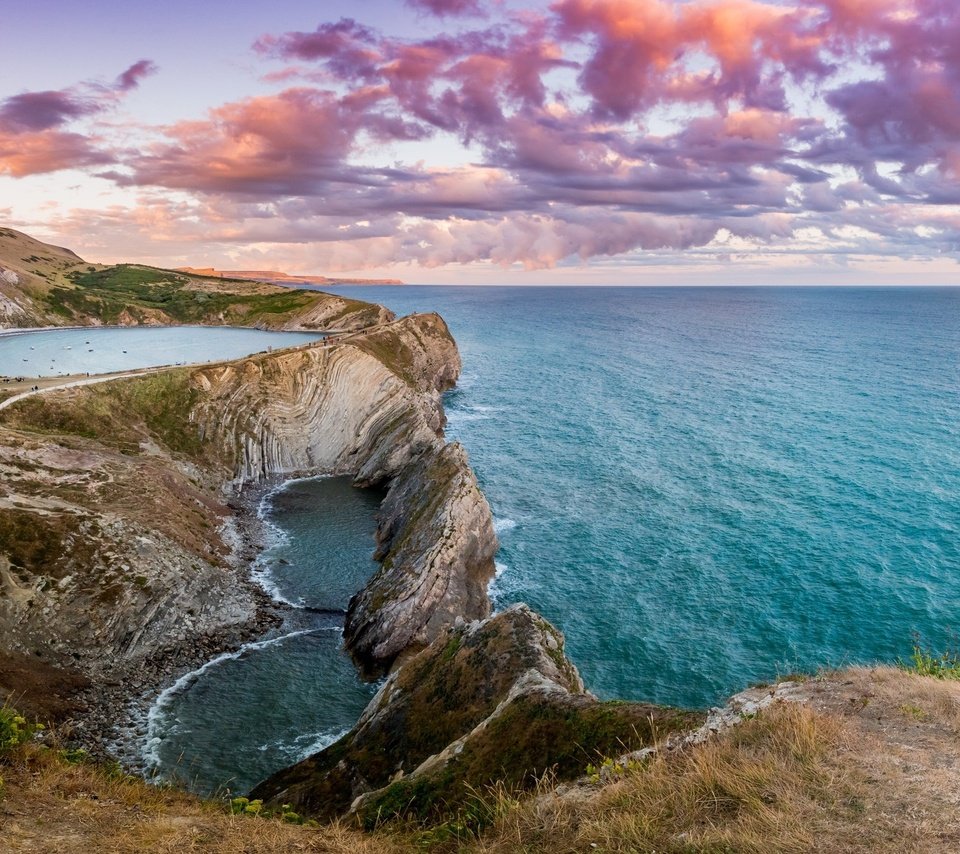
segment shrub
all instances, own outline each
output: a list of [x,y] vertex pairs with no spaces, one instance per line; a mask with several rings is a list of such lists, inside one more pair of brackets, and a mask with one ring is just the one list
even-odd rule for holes
[[42,724],[30,724],[24,717],[8,706],[2,706],[0,710],[0,754],[27,742],[33,738],[36,732],[43,729]]
[[949,648],[942,652],[936,653],[930,648],[922,645],[918,636],[914,636],[913,651],[908,663],[899,660],[898,665],[903,669],[922,675],[942,679],[960,679],[960,652],[955,648]]

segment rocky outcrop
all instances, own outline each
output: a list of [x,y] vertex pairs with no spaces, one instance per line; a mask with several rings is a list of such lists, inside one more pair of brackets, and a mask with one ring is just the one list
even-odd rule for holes
[[[495,547],[490,516],[461,449],[444,445],[440,393],[454,382],[461,366],[454,342],[438,315],[418,315],[326,342],[196,369],[180,369],[42,395],[17,402],[0,416],[0,646],[94,672],[104,663],[136,662],[161,649],[188,647],[199,638],[249,627],[257,606],[249,589],[240,583],[223,531],[231,516],[226,501],[245,485],[302,474],[350,474],[359,484],[392,483],[380,541],[384,561],[404,579],[421,577],[432,588],[406,602],[392,602],[378,636],[377,617],[365,612],[365,637],[375,638],[403,624],[405,642],[421,647],[458,613],[486,614],[483,587]],[[432,494],[432,512],[404,516],[400,503],[417,483]],[[392,659],[404,649],[396,641],[387,652]],[[450,482],[424,483],[422,477],[448,478]],[[409,586],[390,584],[407,597]]]
[[202,395],[192,414],[205,440],[223,449],[233,449],[235,475],[240,483],[317,472],[352,475],[359,486],[391,482],[379,521],[377,558],[382,564],[374,579],[351,603],[345,631],[348,647],[368,674],[382,674],[399,657],[421,650],[456,616],[475,619],[489,615],[486,586],[493,574],[497,542],[489,509],[461,446],[443,443],[440,392],[453,385],[460,370],[459,354],[442,318],[432,314],[411,316],[329,346],[313,346],[196,371],[193,378]]
[[490,610],[486,589],[493,574],[497,541],[488,504],[479,487],[462,445],[452,444],[432,448],[396,477],[382,506],[377,534],[379,571],[350,602],[344,630],[346,645],[364,671],[374,676],[387,670],[399,658],[421,650],[458,617],[469,620],[486,618]]
[[[382,306],[331,295],[324,295],[325,299],[319,300],[305,310],[283,322],[278,328],[289,331],[308,330],[353,331],[390,322],[395,319],[395,314]],[[263,323],[264,327],[275,328],[272,324]]]
[[[204,438],[232,456],[235,478],[241,483],[308,473],[352,474],[360,486],[386,481],[426,450],[442,444],[443,417],[440,396],[445,378],[459,374],[459,356],[442,320],[436,314],[407,317],[370,333],[349,336],[329,346],[320,344],[196,370],[193,381],[201,396],[190,416]],[[383,334],[408,351],[397,366],[395,360],[377,357],[377,339]],[[427,336],[420,331],[425,327],[444,333]]]
[[0,498],[0,648],[30,654],[53,665],[76,667],[91,675],[104,676],[127,663],[145,659],[158,649],[192,644],[201,636],[219,633],[239,635],[254,617],[257,603],[229,566],[230,553],[217,531],[227,521],[228,509],[210,487],[197,483],[195,471],[182,469],[158,454],[112,450],[88,441],[62,443],[16,431],[2,431],[0,438],[0,470],[4,475]]
[[331,747],[270,778],[256,788],[251,796],[289,805],[307,814],[328,817],[353,811],[369,825],[399,814],[425,818],[439,811],[454,812],[476,792],[498,780],[510,786],[526,787],[550,767],[562,777],[577,776],[594,757],[651,742],[655,735],[690,726],[694,717],[644,704],[604,704],[585,691],[577,670],[565,655],[562,634],[525,605],[517,605],[491,618],[447,627],[427,649],[408,661],[388,678],[351,733]]

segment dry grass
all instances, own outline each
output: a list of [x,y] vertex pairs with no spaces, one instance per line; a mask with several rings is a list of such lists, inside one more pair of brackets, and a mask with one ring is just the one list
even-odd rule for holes
[[518,804],[509,803],[492,831],[475,846],[478,852],[552,851],[769,852],[774,838],[777,851],[811,851],[819,815],[842,809],[841,800],[852,792],[852,783],[829,766],[829,757],[843,746],[848,734],[840,721],[802,706],[786,705],[745,723],[721,738],[694,749],[657,758],[625,775],[624,779],[596,789],[578,789],[561,796],[549,794]]
[[7,852],[219,852],[337,852],[466,851],[475,854],[514,854],[518,852],[659,852],[665,854],[740,852],[960,852],[960,682],[920,677],[889,668],[851,670],[802,684],[791,703],[781,703],[704,744],[659,756],[606,785],[582,783],[559,793],[547,778],[538,792],[519,800],[503,791],[487,799],[495,819],[480,838],[460,837],[451,826],[425,830],[397,827],[365,835],[341,823],[314,828],[286,825],[275,820],[228,815],[224,807],[128,778],[114,778],[88,765],[71,766],[35,746],[18,749],[0,767],[8,795],[0,805],[0,850]]
[[931,679],[890,668],[859,668],[803,684],[802,704],[780,704],[702,746],[657,758],[611,785],[578,788],[560,796],[552,791],[520,803],[501,798],[497,823],[471,850],[485,854],[528,851],[573,852],[793,852],[960,852],[960,682]]
[[184,793],[153,787],[138,779],[109,774],[89,764],[71,764],[58,757],[57,752],[32,745],[13,751],[0,766],[7,796],[0,804],[0,849],[4,852],[40,852],[52,854],[88,854],[95,851],[116,854],[207,852],[214,854],[302,852],[327,852],[333,854],[383,854],[410,850],[398,841],[360,833],[338,824],[315,828],[286,824],[277,819],[230,815],[224,806],[202,801]]

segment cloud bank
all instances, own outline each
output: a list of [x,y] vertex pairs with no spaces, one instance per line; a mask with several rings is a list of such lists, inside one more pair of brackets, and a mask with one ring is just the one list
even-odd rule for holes
[[[121,145],[103,118],[156,68],[148,61],[137,62],[108,85],[81,84],[70,90],[20,93],[0,103],[0,173],[18,176],[80,168],[140,193],[150,216],[127,211],[128,227],[167,241],[312,245],[314,262],[339,270],[407,263],[429,266],[486,262],[535,268],[593,259],[672,251],[679,260],[692,250],[833,256],[838,264],[859,254],[914,259],[956,257],[960,243],[960,16],[954,0],[812,0],[791,5],[755,0],[563,0],[519,12],[474,0],[407,0],[426,32],[422,39],[399,38],[351,18],[321,23],[312,31],[262,34],[251,49],[275,91],[216,106],[207,115],[155,128],[139,151]],[[417,153],[437,144],[464,153],[458,166],[432,166]],[[117,227],[116,211],[86,211],[84,216],[108,229]]]

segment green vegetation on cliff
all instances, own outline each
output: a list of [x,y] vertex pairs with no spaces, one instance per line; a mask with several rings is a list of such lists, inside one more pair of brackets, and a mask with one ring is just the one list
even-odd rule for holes
[[156,268],[129,264],[123,264],[102,269],[72,271],[68,277],[75,287],[54,287],[47,296],[51,309],[67,318],[83,315],[98,317],[107,325],[128,322],[221,323],[240,326],[279,325],[285,320],[290,320],[322,300],[322,296],[309,291],[274,288],[265,293],[254,283],[237,280],[215,279],[215,288],[197,288],[196,277]]
[[141,442],[148,439],[158,442],[174,453],[198,459],[213,450],[201,440],[199,428],[189,420],[189,414],[199,394],[192,383],[190,368],[176,368],[142,376],[93,385],[74,390],[28,397],[0,412],[0,422],[18,429],[59,436],[74,436],[90,439],[132,455],[140,453]]

